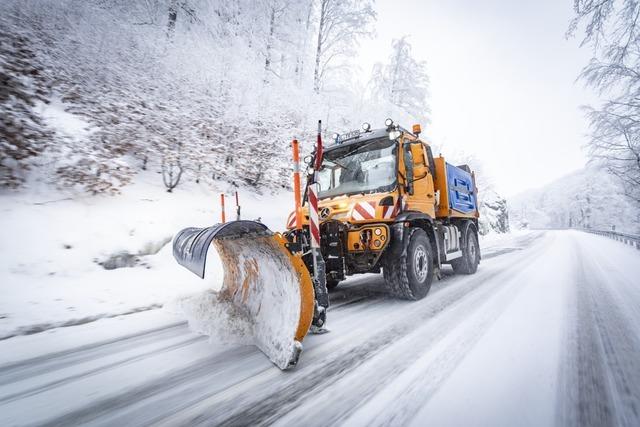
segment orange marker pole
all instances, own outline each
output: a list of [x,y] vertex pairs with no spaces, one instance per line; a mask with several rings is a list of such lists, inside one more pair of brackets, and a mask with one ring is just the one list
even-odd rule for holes
[[225,211],[225,197],[224,193],[222,193],[220,194],[221,206],[221,222],[224,223],[226,222]]
[[293,158],[293,174],[294,192],[295,210],[296,230],[301,230],[302,228],[301,192],[300,189],[301,185],[300,172],[299,147],[299,143],[295,138],[292,142]]

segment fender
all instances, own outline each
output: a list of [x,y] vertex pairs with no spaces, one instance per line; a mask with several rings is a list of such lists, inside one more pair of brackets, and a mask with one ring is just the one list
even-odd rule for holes
[[439,247],[433,231],[433,219],[428,215],[421,212],[413,211],[404,211],[395,218],[394,223],[390,225],[391,237],[391,242],[385,250],[385,257],[392,259],[396,259],[403,255],[406,248],[406,239],[408,238],[409,232],[408,234],[409,227],[405,227],[405,222],[417,223],[421,228],[425,228],[423,224],[427,223],[432,226],[425,230],[434,244],[433,247],[439,254]]
[[406,250],[406,246],[405,242],[408,234],[408,227],[404,227],[404,222],[396,222],[390,225],[390,230],[391,234],[390,239],[390,243],[385,250],[384,257],[391,260],[397,259],[403,255]]
[[428,223],[433,224],[433,218],[430,216],[424,213],[416,211],[406,211],[401,213],[396,217],[394,222],[414,221],[418,220],[430,222]]
[[408,228],[403,225],[407,222],[414,223],[426,231],[431,241],[434,252],[434,260],[438,269],[441,269],[441,260],[440,254],[441,250],[439,242],[435,234],[435,230],[436,226],[432,217],[424,213],[415,211],[406,211],[397,216],[391,227],[391,234],[392,242],[387,249],[387,257],[394,260],[403,255],[405,249],[406,251],[406,240],[408,236],[407,232]]

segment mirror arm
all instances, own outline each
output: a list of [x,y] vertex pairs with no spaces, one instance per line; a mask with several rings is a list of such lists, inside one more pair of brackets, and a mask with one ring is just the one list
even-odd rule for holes
[[409,195],[414,195],[414,188],[413,183],[414,177],[413,172],[413,156],[411,152],[410,144],[404,145],[404,153],[405,167],[407,178],[405,181],[405,186],[406,190]]

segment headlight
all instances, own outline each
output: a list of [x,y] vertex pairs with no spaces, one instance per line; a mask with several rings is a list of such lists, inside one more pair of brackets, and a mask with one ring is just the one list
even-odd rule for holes
[[391,127],[394,123],[392,119],[391,118],[387,118],[385,121],[385,124],[387,127]]
[[376,228],[374,232],[375,235],[380,236],[382,234],[382,230],[380,228]]
[[368,123],[366,122],[362,124],[362,128],[364,132],[369,132],[371,127],[372,126]]
[[401,136],[401,131],[397,130],[392,130],[394,131],[389,132],[389,139],[391,140],[395,140]]

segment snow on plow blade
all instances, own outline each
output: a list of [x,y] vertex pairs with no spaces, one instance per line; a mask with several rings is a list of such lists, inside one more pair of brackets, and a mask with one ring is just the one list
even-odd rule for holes
[[274,234],[263,224],[251,221],[234,221],[205,228],[187,228],[178,233],[173,243],[173,253],[177,262],[204,279],[207,252],[212,242],[219,253],[224,270],[223,286],[218,295],[218,300],[234,305],[248,318],[252,326],[255,344],[282,370],[295,366],[302,348],[301,342],[311,326],[314,308],[314,297],[312,281],[308,271],[301,258],[291,254],[285,246],[286,240],[278,233]]

